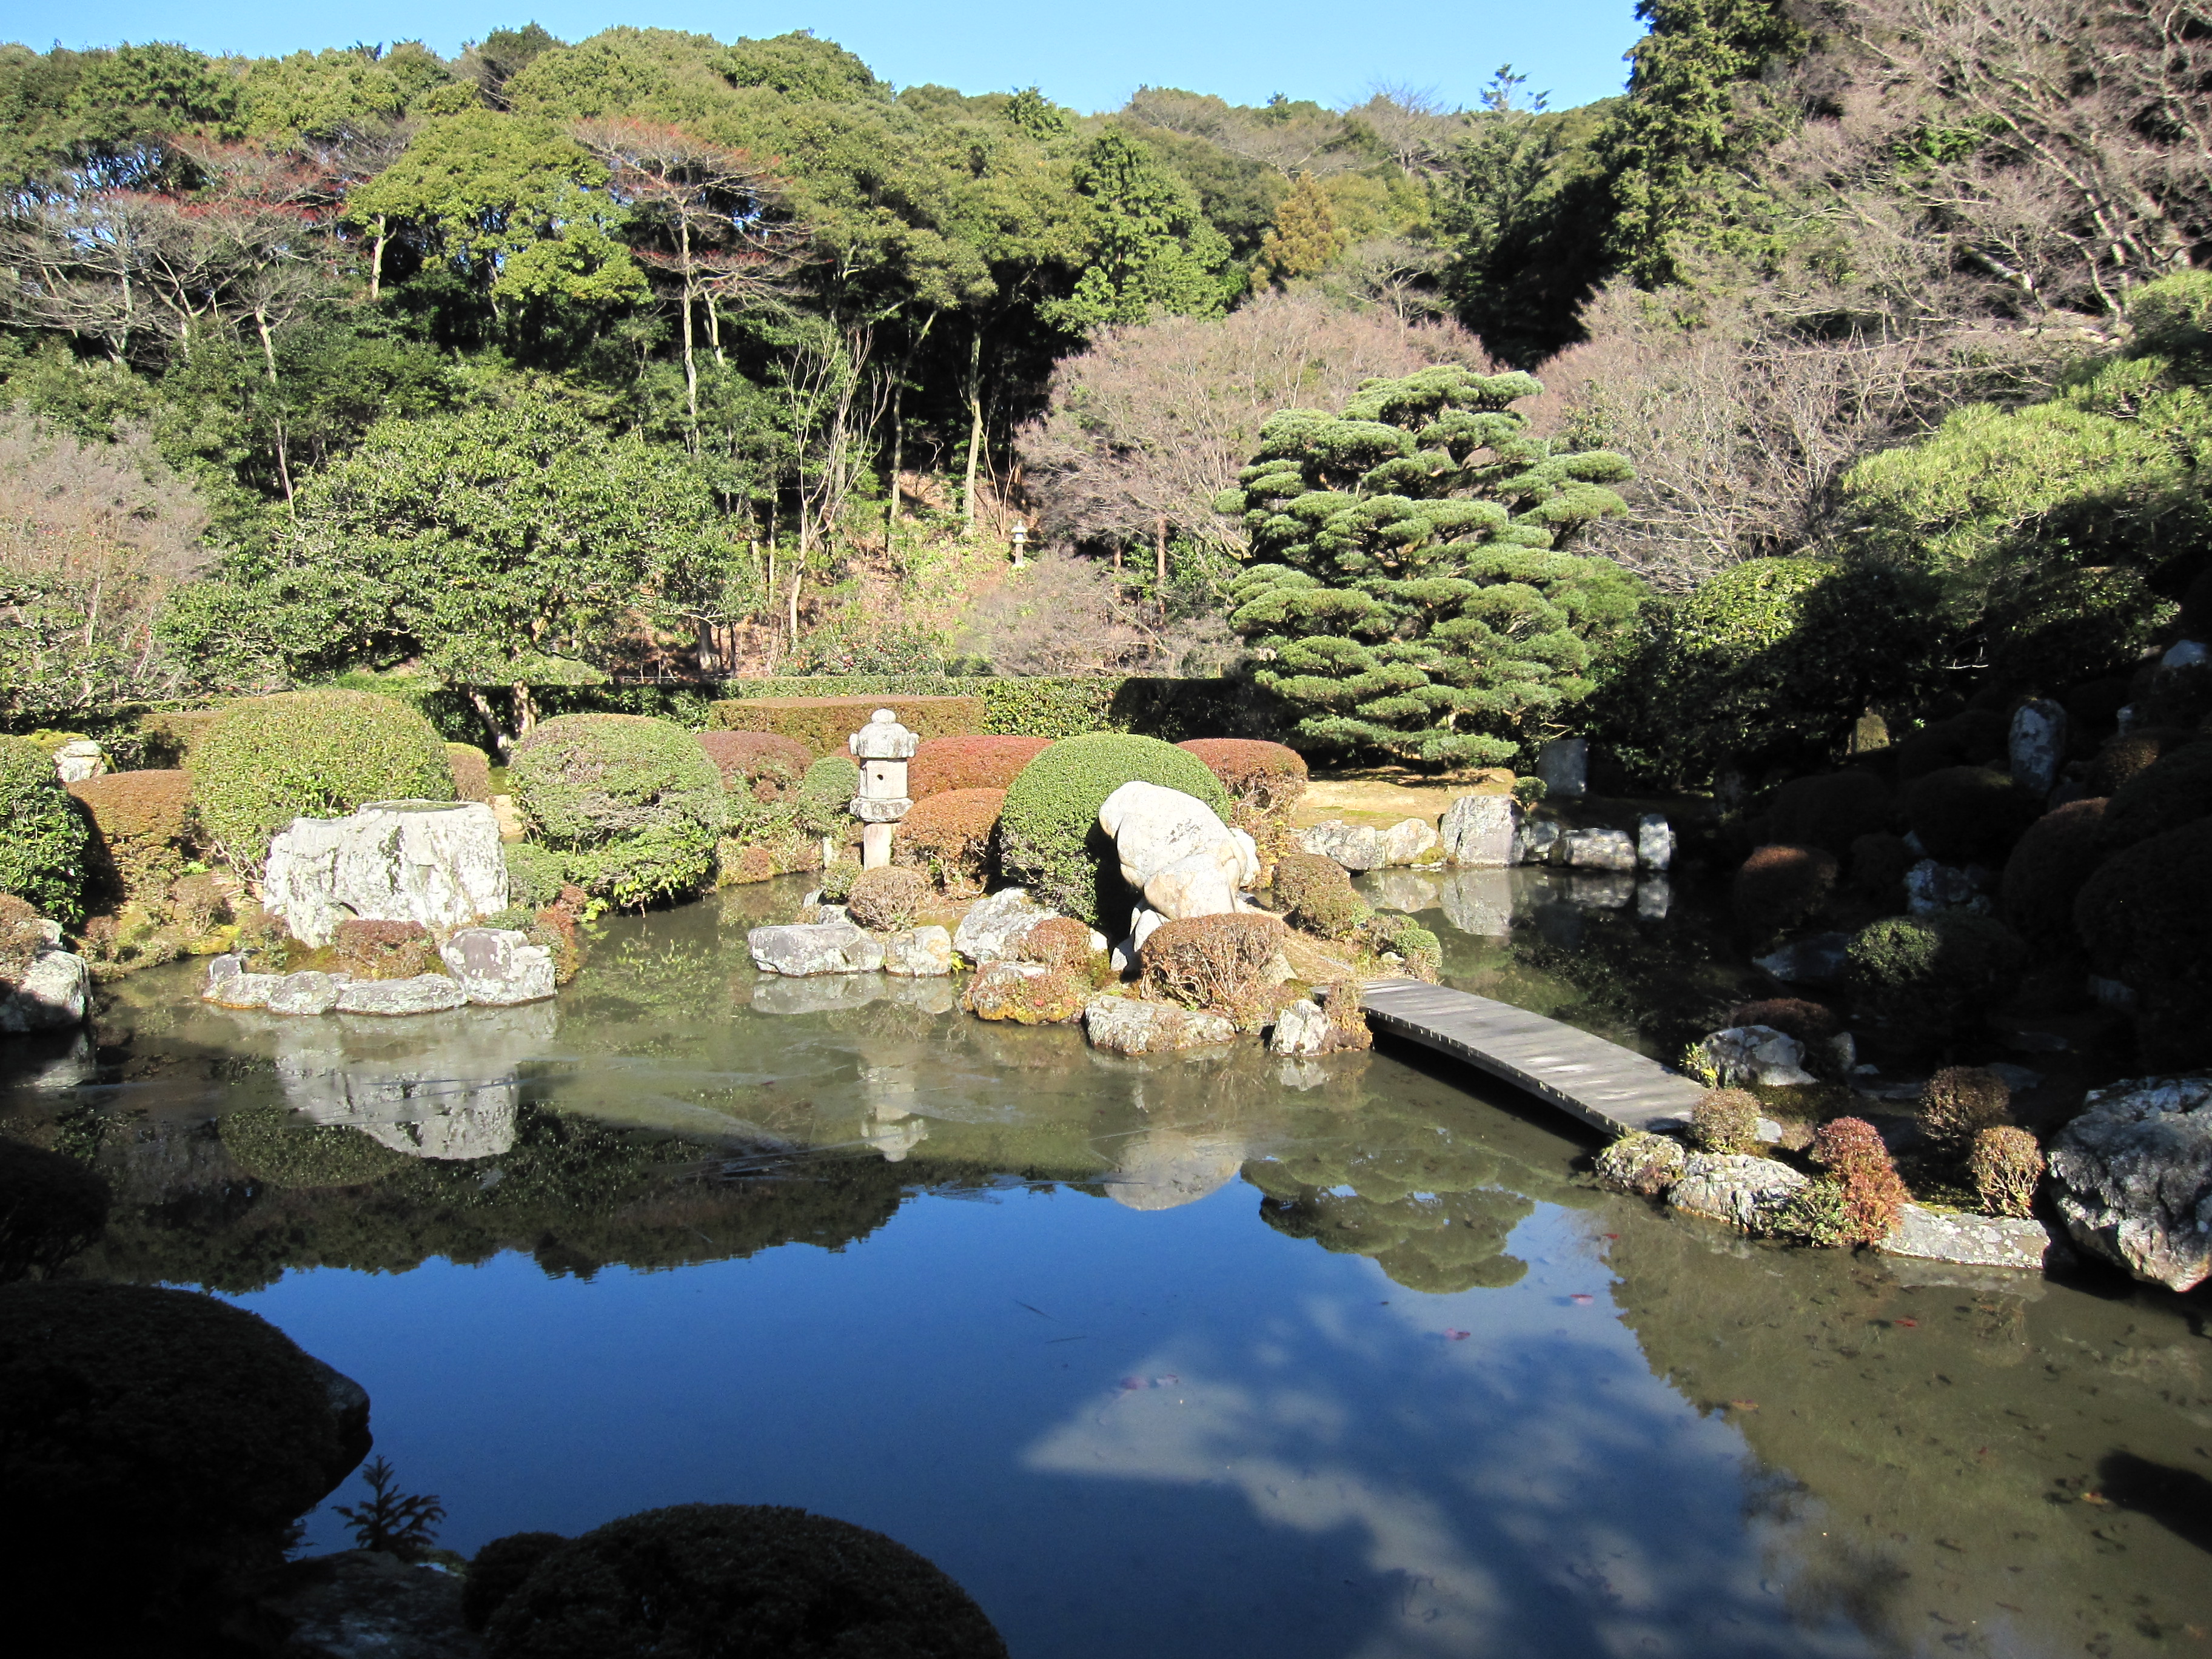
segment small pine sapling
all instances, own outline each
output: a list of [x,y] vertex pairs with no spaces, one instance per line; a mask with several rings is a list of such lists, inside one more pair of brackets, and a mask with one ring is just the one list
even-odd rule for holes
[[403,1560],[419,1560],[436,1541],[437,1526],[447,1513],[436,1494],[407,1494],[396,1490],[396,1474],[387,1459],[379,1455],[361,1473],[371,1492],[371,1501],[361,1505],[336,1505],[336,1512],[347,1522],[358,1549],[390,1553]]

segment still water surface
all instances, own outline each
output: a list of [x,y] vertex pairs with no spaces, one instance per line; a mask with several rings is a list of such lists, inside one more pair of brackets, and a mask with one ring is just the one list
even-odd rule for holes
[[[1010,1030],[949,1015],[945,983],[762,981],[745,960],[744,931],[796,900],[789,881],[608,926],[582,977],[552,1006],[386,1022],[222,1014],[196,1003],[197,965],[145,972],[118,986],[98,1053],[0,1099],[15,1131],[94,1155],[118,1187],[118,1216],[88,1272],[209,1287],[264,1315],[369,1389],[378,1443],[409,1489],[440,1493],[454,1548],[526,1528],[574,1533],[640,1508],[692,1500],[791,1503],[880,1528],[933,1558],[977,1596],[1018,1656],[1311,1656],[2212,1653],[2212,1408],[2203,1304],[2097,1276],[2048,1283],[1760,1247],[1587,1185],[1588,1143],[1536,1106],[1411,1050],[1297,1064],[1238,1052],[1135,1061],[1091,1053],[1075,1029]],[[1446,937],[1448,979],[1663,1049],[1673,1026],[1747,983],[1679,900],[1668,913],[1520,872],[1468,882],[1370,878]],[[315,1548],[346,1541],[327,1510],[310,1524]]]

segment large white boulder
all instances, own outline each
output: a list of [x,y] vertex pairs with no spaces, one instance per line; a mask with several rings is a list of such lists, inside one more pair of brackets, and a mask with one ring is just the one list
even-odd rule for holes
[[53,753],[58,776],[64,783],[85,781],[104,775],[106,769],[105,756],[98,742],[82,738],[60,745]]
[[40,947],[14,984],[0,984],[0,1033],[22,1033],[64,1029],[84,1023],[91,1006],[91,981],[88,966],[83,958],[51,942]]
[[1115,790],[1100,806],[1099,824],[1115,842],[1122,878],[1152,908],[1170,920],[1235,913],[1238,892],[1257,884],[1261,865],[1250,835],[1230,828],[1206,804],[1182,792],[1143,781],[1131,781]]
[[1455,799],[1443,814],[1438,829],[1448,862],[1460,866],[1476,868],[1504,867],[1514,862],[1514,838],[1520,817],[1519,807],[1510,796],[1500,794],[1468,794]]
[[274,838],[263,877],[263,902],[301,940],[316,947],[330,943],[341,922],[350,918],[415,922],[439,933],[463,927],[507,907],[507,882],[497,817],[482,803],[400,800],[369,804],[337,819],[299,818]]
[[884,966],[884,945],[849,921],[823,923],[763,927],[751,929],[748,936],[749,951],[757,967],[765,972],[801,977],[816,975],[878,971]]
[[2185,1292],[2212,1276],[2212,1075],[2128,1080],[2087,1095],[2083,1111],[2061,1130],[2050,1145],[2048,1171],[2057,1206],[2075,1242],[2142,1279]]

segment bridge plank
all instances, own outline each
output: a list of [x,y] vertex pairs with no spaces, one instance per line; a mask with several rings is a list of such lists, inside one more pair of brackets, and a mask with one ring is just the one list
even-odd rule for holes
[[1591,1126],[1611,1134],[1672,1127],[1684,1122],[1705,1091],[1696,1081],[1674,1073],[1653,1060],[1582,1030],[1503,1002],[1406,978],[1370,980],[1362,985],[1363,1005],[1373,1027],[1460,1058],[1564,1109]]

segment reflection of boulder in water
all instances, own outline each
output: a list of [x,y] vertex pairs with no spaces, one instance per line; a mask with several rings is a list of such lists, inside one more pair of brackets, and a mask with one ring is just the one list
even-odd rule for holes
[[883,994],[890,981],[877,973],[769,978],[765,976],[753,987],[750,1005],[755,1012],[774,1016],[810,1015],[864,1006]]
[[1263,1160],[1246,1166],[1244,1176],[1263,1190],[1260,1212],[1267,1224],[1292,1237],[1311,1239],[1330,1251],[1371,1256],[1395,1283],[1435,1294],[1510,1285],[1523,1277],[1527,1265],[1504,1252],[1511,1230],[1535,1208],[1532,1200],[1495,1188],[1371,1197],[1344,1182],[1322,1188],[1285,1179],[1285,1164]]
[[1510,933],[1514,910],[1514,871],[1501,868],[1459,870],[1450,872],[1440,880],[1440,905],[1448,921],[1461,932],[1477,937],[1504,938]]
[[1119,1174],[1107,1178],[1108,1196],[1126,1207],[1143,1211],[1166,1210],[1193,1203],[1220,1189],[1237,1176],[1247,1148],[1240,1142],[1223,1138],[1189,1134],[1172,1128],[1155,1127],[1124,1143],[1119,1160]]
[[1373,873],[1360,884],[1362,896],[1376,908],[1413,914],[1433,908],[1438,904],[1438,883],[1407,870],[1384,870]]
[[1653,1368],[1700,1410],[1726,1409],[1761,1461],[1819,1506],[1777,1537],[1776,1550],[1795,1559],[1793,1599],[1812,1613],[1840,1612],[1900,1651],[1923,1651],[1929,1630],[2104,1631],[2099,1651],[2148,1654],[2168,1650],[2151,1632],[2212,1620],[2212,1590],[2197,1548],[2151,1524],[2118,1520],[2114,1507],[2078,1501],[2102,1462],[2120,1453],[2158,1459],[2203,1440],[2203,1344],[2170,1304],[2146,1295],[2106,1301],[2021,1273],[1982,1280],[1954,1268],[1832,1251],[1790,1251],[1738,1240],[1733,1250],[1709,1249],[1711,1231],[1668,1221],[1637,1200],[1607,1200],[1616,1303]]
[[453,1160],[499,1156],[514,1146],[518,1065],[547,1053],[556,1030],[556,1005],[546,1002],[501,1009],[472,1008],[414,1020],[397,1031],[390,1023],[349,1020],[285,1023],[276,1030],[276,1068],[288,1102],[312,1123],[357,1127],[374,1140],[406,1156]]
[[81,1024],[65,1030],[13,1036],[0,1049],[0,1090],[16,1088],[46,1091],[66,1091],[94,1079],[96,1071],[94,1051],[90,1036]]

